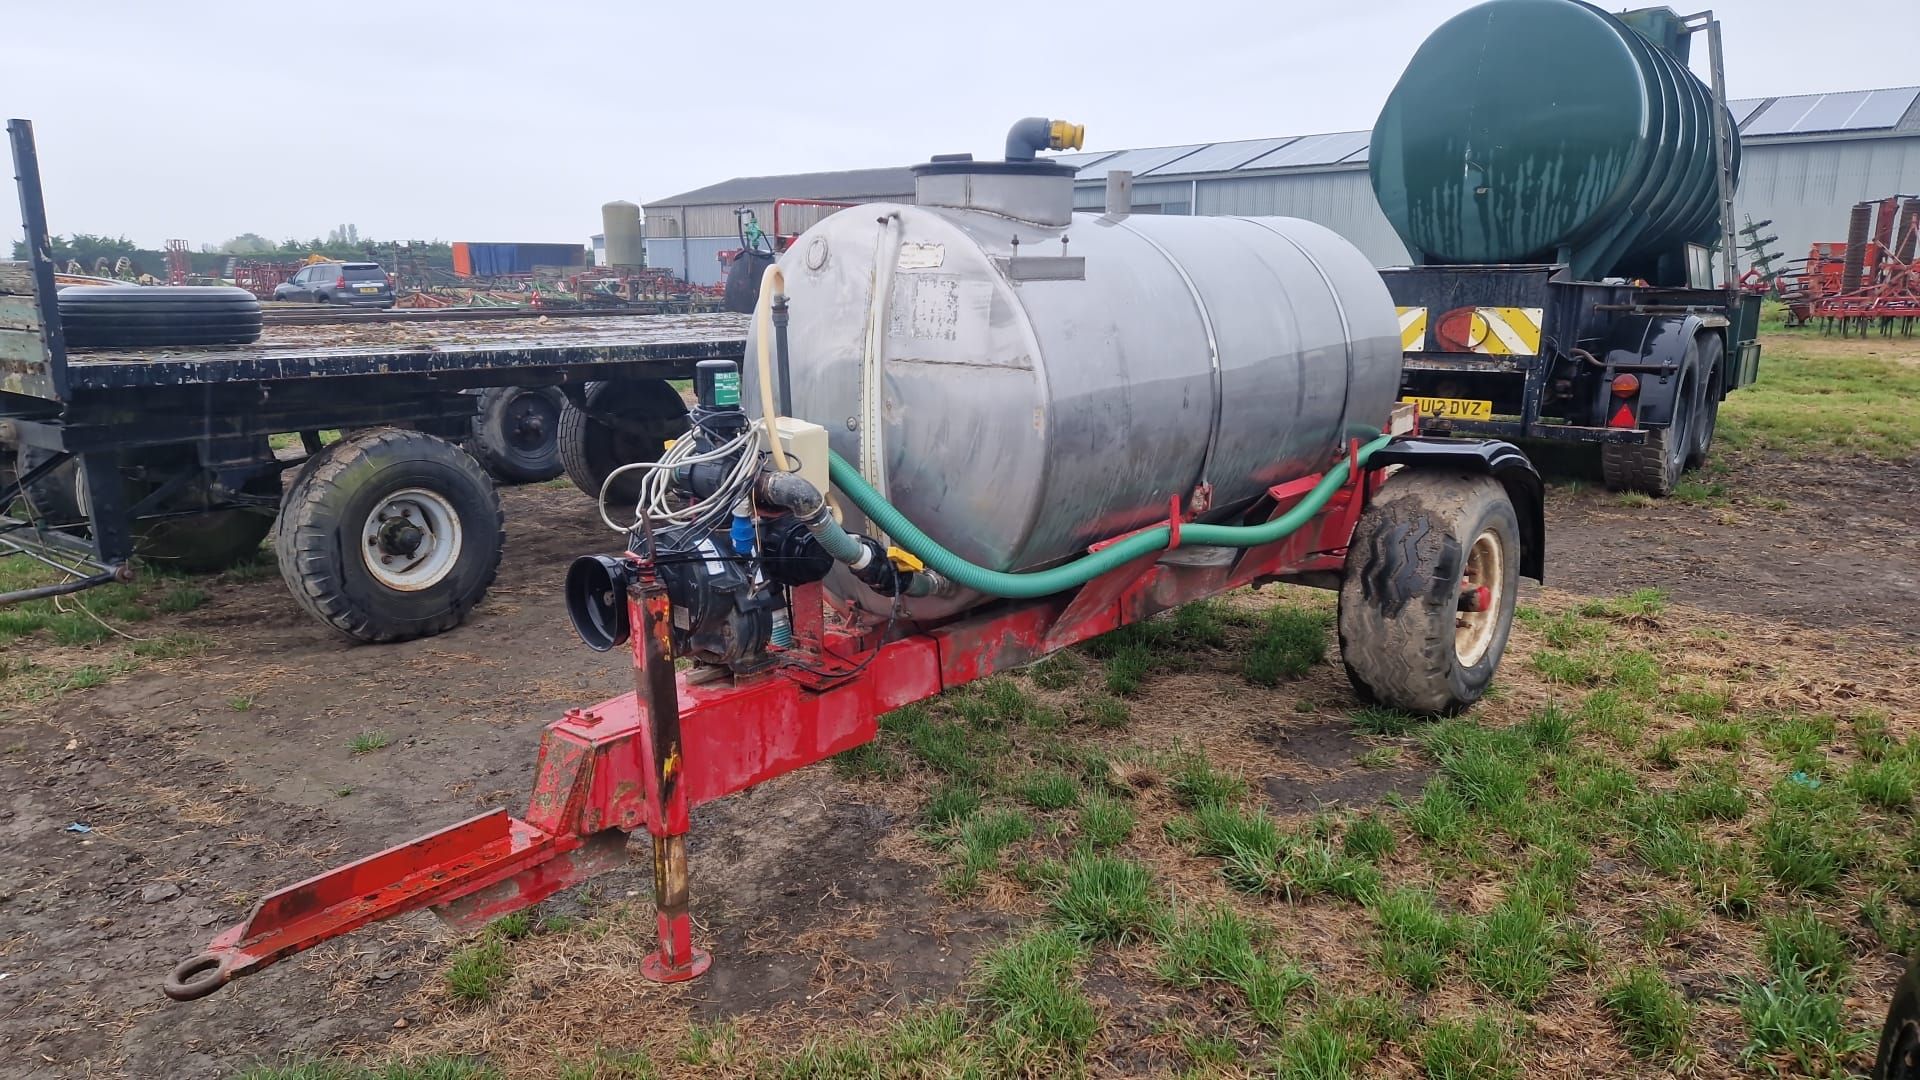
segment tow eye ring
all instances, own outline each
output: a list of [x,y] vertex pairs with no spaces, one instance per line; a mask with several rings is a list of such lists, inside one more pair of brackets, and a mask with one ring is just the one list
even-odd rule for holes
[[167,997],[177,1001],[188,1001],[203,997],[218,989],[228,981],[226,957],[213,953],[201,953],[182,961],[173,968],[163,985],[163,990]]

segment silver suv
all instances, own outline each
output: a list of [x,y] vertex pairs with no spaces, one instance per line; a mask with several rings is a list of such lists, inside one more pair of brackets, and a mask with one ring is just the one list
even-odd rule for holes
[[378,264],[366,262],[331,262],[313,264],[302,269],[291,279],[275,287],[274,300],[389,308],[395,305],[395,294],[387,275]]

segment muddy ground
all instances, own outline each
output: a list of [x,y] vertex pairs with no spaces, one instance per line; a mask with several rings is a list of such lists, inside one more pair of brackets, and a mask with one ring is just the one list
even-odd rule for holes
[[[427,1025],[416,991],[458,939],[424,914],[304,954],[193,1005],[170,1004],[157,989],[163,974],[274,887],[494,806],[522,808],[540,728],[565,708],[618,694],[630,674],[624,662],[578,645],[557,600],[569,559],[607,546],[611,537],[573,490],[540,485],[507,492],[510,544],[496,589],[464,628],[435,639],[385,647],[349,646],[300,613],[275,577],[217,584],[206,607],[162,623],[215,636],[215,653],[161,665],[46,702],[0,710],[0,1076],[227,1076],[255,1062],[380,1046],[400,1028]],[[1005,919],[947,905],[930,872],[888,849],[893,811],[853,800],[828,768],[818,766],[699,813],[693,835],[695,913],[719,960],[708,978],[672,990],[674,1004],[703,1019],[804,1001],[828,983],[869,1011],[952,989],[978,946],[1002,937]],[[1557,484],[1550,496],[1550,583],[1575,592],[1609,595],[1658,584],[1679,604],[1828,630],[1869,629],[1912,642],[1920,584],[1915,470],[1769,460],[1734,465],[1720,497],[1634,509],[1594,486]],[[1270,741],[1272,776],[1301,776],[1339,764],[1358,747],[1298,730]],[[564,901],[570,911],[646,902],[647,875],[627,869]],[[393,736],[391,746],[355,755],[348,743],[369,730]],[[794,938],[827,928],[835,949],[799,948]],[[667,992],[631,982],[635,1010]]]

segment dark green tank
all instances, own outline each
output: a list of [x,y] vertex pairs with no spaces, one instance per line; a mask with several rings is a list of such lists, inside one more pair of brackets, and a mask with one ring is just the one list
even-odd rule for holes
[[1617,17],[1577,0],[1489,0],[1447,21],[1425,40],[1390,95],[1371,135],[1370,173],[1377,200],[1417,264],[1569,263],[1577,279],[1641,278],[1657,284],[1685,284],[1685,244],[1717,244],[1720,224],[1711,91],[1685,67],[1686,38],[1670,10],[1653,9]]

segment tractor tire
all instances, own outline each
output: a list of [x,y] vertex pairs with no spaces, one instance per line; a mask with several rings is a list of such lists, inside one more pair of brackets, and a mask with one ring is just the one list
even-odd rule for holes
[[1700,370],[1707,373],[1701,383],[1702,389],[1693,419],[1691,444],[1686,467],[1692,469],[1700,467],[1708,459],[1717,426],[1717,417],[1723,393],[1724,365],[1724,345],[1719,334],[1702,334],[1699,339]]
[[[620,380],[587,384],[584,411],[569,401],[559,417],[559,453],[566,475],[585,495],[598,500],[606,480],[618,467],[635,462],[658,460],[665,450],[666,442],[683,434],[688,424],[686,406],[678,391],[664,380]],[[639,470],[621,476],[607,493],[611,501],[630,506],[638,501],[642,477]],[[594,418],[593,413],[616,416],[636,426],[637,430],[618,430]]]
[[1920,1080],[1920,960],[1916,960],[1909,968],[1897,987],[1884,1024],[1871,1076],[1872,1080]]
[[57,301],[66,343],[73,348],[131,348],[149,346],[223,345],[254,343],[261,334],[262,321],[259,301],[248,291],[239,288],[188,286],[177,287],[105,286],[62,288]]
[[[1338,637],[1348,678],[1362,700],[1420,715],[1453,715],[1471,706],[1486,692],[1506,646],[1517,597],[1521,556],[1519,519],[1502,485],[1489,476],[1428,470],[1401,470],[1387,480],[1361,517],[1349,545],[1346,570],[1338,601]],[[1469,588],[1487,603],[1482,611],[1462,611]]]
[[480,392],[471,434],[465,447],[498,482],[510,484],[537,482],[552,479],[564,472],[559,451],[559,420],[567,400],[556,387],[525,387],[510,386],[489,388]]
[[434,635],[458,625],[485,595],[496,575],[504,546],[504,515],[496,488],[475,460],[458,446],[425,433],[378,427],[353,434],[327,447],[309,463],[285,494],[275,543],[281,574],[302,608],[348,637],[364,642],[393,642]]
[[1606,443],[1600,449],[1603,480],[1609,490],[1620,492],[1637,491],[1657,498],[1670,495],[1689,465],[1693,444],[1693,427],[1698,381],[1694,370],[1688,370],[1676,399],[1674,416],[1667,427],[1650,429],[1645,442],[1638,444]]

